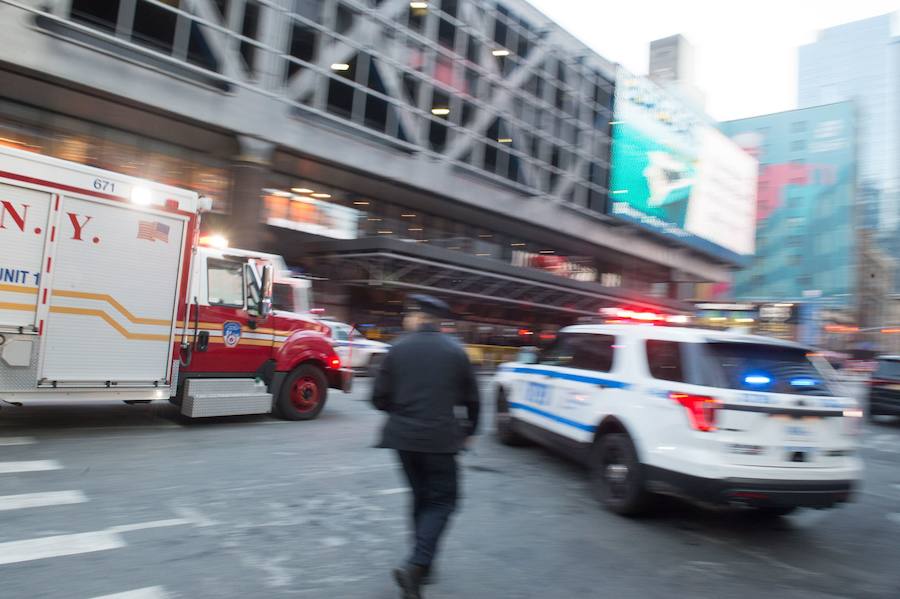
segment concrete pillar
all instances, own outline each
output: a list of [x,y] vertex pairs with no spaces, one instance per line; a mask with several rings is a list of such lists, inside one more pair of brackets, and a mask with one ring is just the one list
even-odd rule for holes
[[273,244],[262,221],[263,215],[263,189],[269,182],[271,163],[275,147],[273,143],[246,136],[238,136],[239,152],[230,168],[232,177],[231,210],[228,227],[228,234],[232,247],[259,250],[267,249]]

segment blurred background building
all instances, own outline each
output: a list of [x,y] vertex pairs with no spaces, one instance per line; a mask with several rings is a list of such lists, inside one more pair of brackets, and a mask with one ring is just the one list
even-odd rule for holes
[[678,95],[688,102],[697,110],[702,112],[705,108],[705,96],[703,92],[696,84],[696,58],[694,46],[682,35],[678,34],[652,41],[650,47],[648,75],[651,80]]
[[866,224],[873,225],[871,252],[881,251],[885,254],[880,261],[891,274],[893,293],[900,293],[900,181],[900,37],[896,36],[898,16],[889,14],[832,27],[822,31],[816,41],[799,48],[798,99],[801,108],[848,100],[854,101],[858,114],[859,181],[868,196],[867,202],[873,202],[879,209],[868,212],[869,220]]
[[783,323],[797,325],[793,337],[812,343],[822,343],[820,333],[828,323],[855,323],[860,259],[857,236],[857,156],[855,112],[851,101],[789,111],[721,123],[722,130],[749,153],[758,158],[760,165],[757,201],[756,253],[749,268],[736,272],[732,296],[739,301],[770,302],[798,308]]
[[[727,284],[732,269],[752,252],[752,198],[742,190],[721,190],[725,209],[718,211],[708,184],[727,156],[746,167],[744,156],[688,109],[648,81],[622,73],[522,0],[191,0],[0,0],[0,136],[2,143],[198,190],[216,201],[205,226],[228,235],[234,245],[277,251],[317,281],[318,302],[338,317],[367,323],[395,316],[405,291],[427,290],[455,301],[457,310],[489,322],[562,324],[613,305],[677,313],[698,284]],[[701,140],[712,140],[700,178],[708,182],[690,211],[685,177],[671,198],[665,182],[684,174],[656,143],[653,203],[645,180],[609,192],[610,165],[615,162],[617,81],[633,117],[666,138],[678,124],[684,164],[696,165]],[[741,231],[731,237],[720,234],[727,219]]]

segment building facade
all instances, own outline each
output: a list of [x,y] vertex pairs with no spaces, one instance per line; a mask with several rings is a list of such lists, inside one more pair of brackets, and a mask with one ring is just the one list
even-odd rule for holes
[[898,16],[890,14],[840,25],[822,31],[815,42],[799,47],[798,100],[801,108],[848,100],[855,102],[858,114],[859,184],[877,195],[876,230],[873,234],[874,247],[883,252],[894,272],[895,292],[900,292],[900,249],[897,239],[900,234],[900,82],[900,44],[895,34]]
[[857,149],[854,105],[848,101],[824,106],[789,111],[721,123],[722,130],[760,161],[757,203],[756,255],[749,268],[738,272],[735,277],[733,296],[741,300],[797,302],[813,297],[831,307],[852,307],[857,288],[857,268],[858,252],[856,240],[857,219],[863,217],[856,209],[857,190],[856,177]]
[[[686,284],[729,281],[732,262],[635,227],[610,215],[608,188],[615,68],[522,0],[403,0],[0,0],[0,142],[197,190],[214,198],[214,213],[206,221],[208,229],[228,235],[233,245],[277,251],[322,282],[324,302],[345,313],[354,304],[393,306],[408,289],[426,290],[460,300],[459,312],[478,312],[511,323],[539,317],[561,322],[596,313],[600,305],[637,303],[677,311],[677,296]],[[354,281],[353,290],[335,281]]]

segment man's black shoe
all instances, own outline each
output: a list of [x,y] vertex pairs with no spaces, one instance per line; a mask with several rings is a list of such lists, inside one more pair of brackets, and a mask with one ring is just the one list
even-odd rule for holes
[[426,568],[424,574],[422,578],[422,585],[427,586],[432,585],[436,583],[438,578],[436,569],[433,565]]
[[425,575],[426,569],[422,566],[410,564],[404,567],[394,569],[393,574],[398,585],[403,591],[403,599],[423,599],[421,588],[422,582]]

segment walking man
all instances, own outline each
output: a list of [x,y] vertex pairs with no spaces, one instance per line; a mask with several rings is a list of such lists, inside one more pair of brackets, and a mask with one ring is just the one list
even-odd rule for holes
[[[446,303],[434,297],[416,294],[408,296],[403,327],[409,332],[393,345],[382,364],[374,383],[372,401],[377,409],[387,412],[388,416],[379,447],[396,450],[412,492],[412,519],[415,532],[415,546],[406,564],[394,570],[395,580],[403,591],[403,599],[420,599],[422,585],[431,570],[440,538],[457,504],[458,490],[458,470],[455,453],[468,446],[477,428],[480,404],[476,376],[465,352],[457,341],[439,331],[440,320],[450,318],[450,310]],[[457,406],[465,406],[466,419],[457,419]]]

